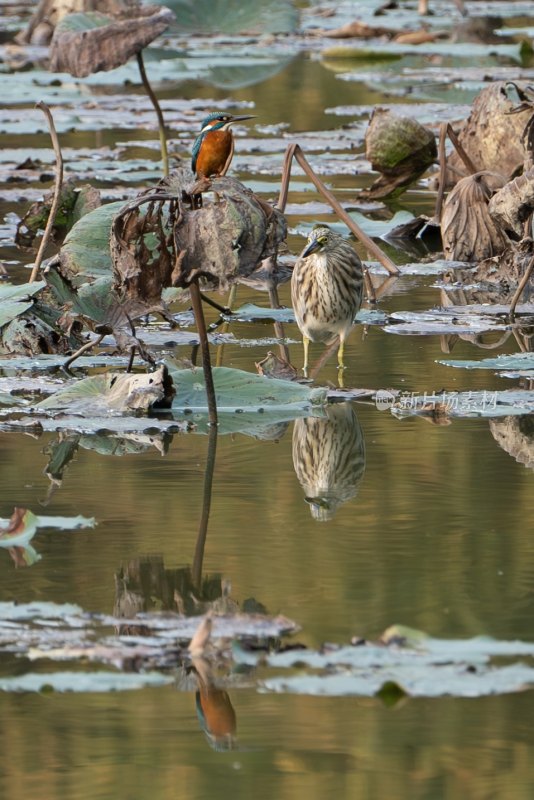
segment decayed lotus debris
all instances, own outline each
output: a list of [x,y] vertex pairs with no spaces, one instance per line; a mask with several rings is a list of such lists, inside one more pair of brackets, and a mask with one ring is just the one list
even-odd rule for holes
[[503,230],[511,232],[521,239],[524,232],[524,225],[534,210],[534,167],[508,183],[491,198],[488,209],[491,216],[496,223],[500,225]]
[[85,77],[95,72],[112,70],[127,62],[130,58],[138,53],[164,31],[174,19],[174,13],[165,7],[151,6],[146,8],[135,8],[135,17],[126,19],[115,19],[97,12],[82,14],[71,14],[64,17],[55,29],[50,48],[50,70],[57,72],[67,72],[76,77]]
[[138,0],[41,0],[31,18],[26,29],[18,34],[16,38],[19,43],[24,44],[45,45],[49,44],[56,26],[67,14],[93,11],[102,12],[113,16],[123,13],[132,13],[133,9],[139,6]]
[[467,261],[478,261],[502,253],[509,245],[509,240],[492,218],[487,207],[492,193],[491,184],[501,186],[505,182],[497,175],[485,172],[464,178],[455,186],[448,196],[443,209],[441,220],[441,231],[445,256],[447,260]]
[[437,149],[434,133],[414,119],[395,115],[388,109],[376,108],[371,117],[365,138],[367,159],[371,162],[373,169],[381,173],[381,177],[375,181],[366,194],[369,198],[377,198],[399,193],[421,176],[437,157]]
[[[251,274],[264,260],[273,256],[286,235],[285,219],[281,212],[263,201],[237,180],[229,177],[215,178],[205,185],[215,192],[214,200],[204,193],[203,207],[194,209],[183,200],[184,176],[176,173],[156,187],[141,194],[115,217],[112,228],[111,247],[116,282],[131,299],[136,298],[146,303],[160,304],[162,288],[170,286],[187,287],[192,280],[199,279],[202,289],[217,289],[223,293],[233,281]],[[157,252],[148,249],[145,238],[156,235],[158,242]]]
[[[507,83],[503,81],[495,81],[480,92],[473,102],[471,113],[458,133],[460,143],[478,171],[486,170],[499,173],[508,181],[523,164],[525,157],[525,150],[522,139],[525,126],[532,111],[527,109],[520,113],[510,113],[516,109],[517,103],[510,99],[507,92]],[[458,154],[453,151],[448,160],[447,185],[452,185],[466,174],[466,168]],[[518,82],[518,87],[526,87],[526,82]]]

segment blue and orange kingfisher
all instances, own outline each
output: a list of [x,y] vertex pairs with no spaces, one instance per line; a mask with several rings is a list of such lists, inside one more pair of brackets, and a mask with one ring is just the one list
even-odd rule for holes
[[201,130],[193,145],[191,168],[197,178],[203,177],[224,176],[228,169],[233,156],[234,148],[234,138],[230,126],[237,122],[254,118],[254,115],[232,115],[216,111],[207,116],[202,123]]

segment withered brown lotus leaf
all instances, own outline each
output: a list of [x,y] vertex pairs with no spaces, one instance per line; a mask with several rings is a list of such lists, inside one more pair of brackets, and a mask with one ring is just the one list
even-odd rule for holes
[[116,20],[98,12],[66,15],[59,23],[55,29],[50,48],[50,70],[54,72],[67,72],[76,77],[85,77],[95,72],[112,70],[127,62],[132,56],[138,53],[165,30],[174,19],[174,13],[165,7],[153,6],[136,9],[136,17],[129,19]]
[[443,208],[441,223],[442,240],[446,260],[477,261],[502,253],[509,245],[509,240],[493,220],[488,211],[488,204],[491,194],[488,181],[492,177],[483,173],[478,174],[461,179],[449,194]]
[[520,238],[523,234],[524,224],[534,209],[534,166],[527,172],[504,185],[489,201],[489,212],[494,221],[504,230],[511,230]]
[[156,305],[160,302],[162,289],[170,286],[187,287],[192,280],[198,278],[203,289],[219,289],[222,293],[234,281],[251,274],[264,260],[273,256],[286,235],[285,217],[278,210],[261,200],[237,180],[227,177],[214,179],[208,184],[215,194],[204,193],[202,207],[193,209],[183,198],[184,176],[176,172],[154,188],[144,192],[124,207],[114,218],[111,234],[111,247],[115,285],[130,298]]
[[139,9],[139,0],[41,0],[29,21],[27,28],[16,36],[16,41],[22,44],[29,43],[43,45],[49,45],[54,29],[63,17],[69,14],[98,11],[113,16],[132,14]]
[[[511,113],[517,103],[509,98],[506,90],[507,84],[503,81],[495,81],[481,91],[473,101],[471,113],[458,134],[460,143],[478,171],[488,170],[499,173],[509,179],[523,162],[525,157],[525,151],[522,139],[523,132],[530,113],[528,109],[520,113]],[[448,159],[447,184],[452,185],[466,174],[466,168],[457,153],[453,152]],[[517,81],[518,86],[526,88],[528,83]]]
[[175,241],[177,253],[183,253],[179,270],[174,277],[174,285],[186,286],[196,271],[202,278],[202,288],[215,288],[224,293],[231,282],[248,276],[266,259],[274,255],[278,246],[286,238],[286,226],[285,219],[281,212],[259,198],[236,179],[225,177],[211,180],[211,186],[219,200],[211,202],[205,198],[203,208],[185,211],[182,222],[175,227]]

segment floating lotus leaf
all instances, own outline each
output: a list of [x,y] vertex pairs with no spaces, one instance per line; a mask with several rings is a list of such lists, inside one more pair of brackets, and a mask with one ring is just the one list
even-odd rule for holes
[[[219,414],[258,411],[274,411],[279,409],[287,413],[296,410],[308,409],[323,404],[326,400],[326,389],[313,388],[292,381],[268,378],[232,368],[218,367],[213,369],[213,377]],[[176,369],[169,363],[169,373],[176,387],[176,396],[173,402],[173,409],[178,411],[186,409],[191,412],[207,412],[207,399],[203,372],[199,369],[182,370]]]
[[100,692],[112,692],[139,689],[148,687],[163,686],[173,682],[173,678],[156,672],[148,673],[126,673],[105,671],[87,672],[74,671],[68,672],[46,673],[42,674],[30,673],[14,677],[5,677],[0,679],[0,691],[9,692]]
[[168,4],[176,14],[178,29],[200,33],[223,33],[227,34],[243,32],[272,33],[289,33],[295,30],[298,22],[298,12],[291,0],[262,0],[261,4],[253,0],[197,0],[171,0]]
[[35,406],[35,410],[68,409],[72,414],[85,413],[95,416],[104,415],[110,411],[121,412],[148,410],[154,406],[169,407],[174,394],[174,390],[165,367],[161,366],[157,371],[148,374],[110,373],[91,376],[76,382],[58,391]]

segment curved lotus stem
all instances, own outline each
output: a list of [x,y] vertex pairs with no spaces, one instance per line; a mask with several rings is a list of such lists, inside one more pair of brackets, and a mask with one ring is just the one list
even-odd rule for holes
[[49,126],[50,134],[56,158],[56,177],[53,200],[45,230],[34,264],[29,281],[31,283],[35,281],[42,261],[45,249],[48,243],[55,220],[60,201],[61,190],[63,179],[63,160],[58,138],[53,119],[50,109],[42,100],[35,104],[37,108],[41,109],[47,118]]

